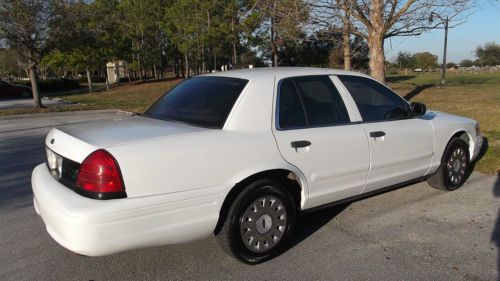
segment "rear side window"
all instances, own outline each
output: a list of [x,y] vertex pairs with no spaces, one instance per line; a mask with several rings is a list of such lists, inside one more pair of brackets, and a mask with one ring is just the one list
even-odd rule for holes
[[185,123],[197,126],[213,128],[222,128],[227,118],[237,99],[244,88],[248,81],[243,79],[223,77],[195,77],[183,82],[168,92],[147,110],[144,115],[154,118],[170,121]]
[[280,89],[279,116],[279,126],[284,129],[306,127],[307,123],[304,110],[299,96],[291,79],[286,79],[282,81]]
[[371,79],[357,76],[341,75],[343,76],[338,76],[350,93],[356,104],[364,121],[372,122],[373,121],[396,120],[404,119],[408,118],[408,105],[396,94],[383,85]]
[[327,126],[349,123],[350,121],[347,110],[337,90],[331,81],[329,76],[307,76],[303,77],[298,77],[283,79],[280,84],[279,103],[279,128],[286,129]]

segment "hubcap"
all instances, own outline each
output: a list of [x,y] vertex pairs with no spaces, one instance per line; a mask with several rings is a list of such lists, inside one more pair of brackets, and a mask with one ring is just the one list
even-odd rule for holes
[[465,176],[466,169],[467,163],[466,154],[463,148],[459,147],[453,151],[447,162],[447,166],[446,164],[449,179],[454,185],[458,184],[462,181]]
[[272,219],[268,214],[264,214],[257,220],[256,227],[259,234],[264,234],[270,230],[272,226]]
[[267,195],[257,199],[250,204],[242,215],[240,225],[240,233],[242,241],[246,248],[253,252],[258,253],[267,251],[276,246],[283,236],[287,222],[287,215],[285,206],[279,198],[271,195]]

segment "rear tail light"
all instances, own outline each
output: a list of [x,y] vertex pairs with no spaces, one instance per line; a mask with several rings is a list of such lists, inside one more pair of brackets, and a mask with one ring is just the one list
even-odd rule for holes
[[122,198],[126,196],[125,189],[118,164],[112,155],[105,150],[100,149],[90,154],[82,163],[77,175],[76,181],[76,185],[78,189],[90,197],[100,199]]

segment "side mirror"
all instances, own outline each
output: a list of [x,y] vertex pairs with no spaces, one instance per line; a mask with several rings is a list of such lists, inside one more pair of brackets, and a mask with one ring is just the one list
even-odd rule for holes
[[416,102],[412,102],[411,105],[411,112],[412,116],[421,116],[425,114],[426,112],[426,108],[425,104]]

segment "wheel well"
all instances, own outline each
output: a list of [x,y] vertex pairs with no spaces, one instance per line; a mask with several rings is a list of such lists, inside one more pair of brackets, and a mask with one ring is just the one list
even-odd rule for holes
[[469,148],[469,153],[470,157],[472,157],[472,153],[471,140],[467,132],[465,131],[460,131],[456,133],[455,133],[450,139],[447,145],[448,147],[449,142],[454,138],[459,138],[466,142]]
[[300,206],[301,198],[301,188],[298,176],[294,173],[288,170],[284,169],[274,169],[260,172],[252,175],[244,179],[235,185],[230,191],[226,197],[222,205],[220,212],[219,217],[214,233],[218,234],[222,227],[226,219],[229,210],[232,204],[238,195],[242,190],[245,187],[249,184],[259,179],[267,178],[275,181],[280,183],[287,188],[290,192],[295,201],[296,206]]

